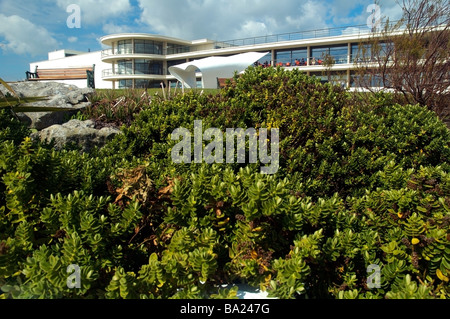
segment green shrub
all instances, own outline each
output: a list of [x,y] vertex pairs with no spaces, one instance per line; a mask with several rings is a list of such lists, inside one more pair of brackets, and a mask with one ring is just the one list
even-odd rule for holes
[[8,140],[12,140],[16,146],[17,145],[20,144],[25,137],[29,136],[30,132],[26,125],[21,122],[13,115],[14,113],[9,109],[2,108],[0,111],[0,142]]
[[[251,68],[215,96],[195,91],[143,105],[130,125],[122,127],[123,132],[102,150],[89,154],[72,151],[55,151],[32,143],[21,130],[11,135],[6,127],[0,146],[0,285],[4,298],[236,298],[236,289],[222,289],[221,284],[244,282],[267,291],[270,296],[283,298],[449,298],[450,256],[449,228],[450,220],[449,130],[433,113],[419,106],[392,104],[388,95],[374,95],[370,105],[361,105],[345,90],[318,82],[300,72],[271,68]],[[170,157],[175,142],[169,138],[173,130],[182,126],[192,131],[194,120],[203,120],[203,128],[280,128],[280,170],[272,176],[259,173],[259,164],[174,164]],[[80,288],[69,287],[70,265],[79,266]],[[379,275],[379,287],[373,287],[372,274]]]
[[[280,175],[288,176],[295,182],[297,190],[315,198],[332,196],[336,192],[343,196],[363,194],[365,189],[377,188],[373,176],[389,162],[393,160],[407,169],[430,165],[447,165],[450,158],[450,132],[434,113],[420,106],[403,106],[389,104],[389,96],[380,94],[372,99],[373,106],[355,104],[349,93],[338,87],[325,85],[299,71],[288,71],[272,68],[251,68],[216,96],[191,92],[160,103],[153,103],[142,111],[130,127],[124,128],[124,132],[108,149],[108,155],[117,155],[131,160],[134,157],[150,157],[167,167],[173,167],[170,158],[170,151],[175,142],[170,140],[170,133],[179,126],[193,131],[194,120],[202,119],[204,129],[211,127],[219,128],[224,132],[226,128],[280,128]],[[243,165],[229,165],[236,170]],[[183,166],[176,166],[177,171]]]

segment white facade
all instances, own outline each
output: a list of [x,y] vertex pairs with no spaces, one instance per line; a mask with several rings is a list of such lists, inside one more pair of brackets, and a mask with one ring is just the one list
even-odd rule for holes
[[[352,29],[351,33],[348,28],[332,29],[292,33],[242,39],[220,42],[204,39],[190,41],[158,35],[134,33],[113,34],[101,38],[101,43],[110,49],[89,53],[83,53],[62,50],[48,54],[50,60],[30,63],[30,72],[35,72],[36,65],[41,69],[80,67],[87,67],[95,65],[95,87],[108,89],[121,88],[137,88],[160,87],[161,83],[175,85],[181,78],[175,75],[181,72],[180,66],[185,67],[190,66],[190,86],[195,86],[194,81],[199,86],[213,86],[213,77],[224,77],[220,68],[209,64],[205,70],[208,74],[209,79],[205,82],[200,68],[192,62],[213,57],[229,57],[245,53],[263,54],[258,63],[270,66],[281,66],[287,69],[297,68],[308,74],[320,77],[326,81],[324,74],[325,67],[319,62],[324,54],[334,57],[335,63],[331,68],[332,80],[350,88],[354,83],[353,79],[355,67],[354,60],[359,44],[373,35],[368,29]],[[88,84],[85,80],[64,80],[68,83],[73,83],[83,88]],[[173,75],[170,70],[174,71]]]

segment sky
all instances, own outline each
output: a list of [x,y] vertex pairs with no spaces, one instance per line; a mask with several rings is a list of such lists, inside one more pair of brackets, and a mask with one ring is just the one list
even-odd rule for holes
[[[157,34],[189,40],[203,39],[205,38],[222,41],[250,37],[327,28],[360,25],[364,28],[372,12],[366,11],[374,0],[184,0],[0,0],[0,78],[9,81],[23,80],[31,62],[47,60],[49,51],[67,49],[87,52],[102,50],[101,37],[109,34],[129,32]],[[401,9],[395,0],[380,0],[380,15],[395,20],[401,17]]]

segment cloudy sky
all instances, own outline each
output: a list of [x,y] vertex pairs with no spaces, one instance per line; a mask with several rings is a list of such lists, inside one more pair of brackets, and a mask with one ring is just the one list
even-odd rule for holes
[[[84,51],[94,51],[102,49],[98,38],[108,34],[126,32],[135,32],[159,34],[191,40],[206,38],[217,40],[226,40],[265,35],[344,26],[365,25],[371,13],[367,12],[368,5],[373,4],[373,0],[188,0],[7,0],[0,0],[0,77],[7,81],[23,80],[31,62],[45,60],[49,51],[64,49]],[[394,19],[400,18],[401,11],[395,0],[381,0],[381,15]],[[80,9],[80,20],[74,20],[74,7]],[[80,21],[79,27],[74,23]]]

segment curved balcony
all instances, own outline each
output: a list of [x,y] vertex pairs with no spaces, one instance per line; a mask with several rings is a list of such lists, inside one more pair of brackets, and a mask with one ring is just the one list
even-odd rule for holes
[[161,73],[162,74],[155,74],[145,73],[138,71],[130,69],[122,70],[108,69],[106,69],[102,71],[102,79],[105,80],[111,81],[127,79],[138,79],[159,80],[163,80],[167,79],[167,76]]
[[106,49],[101,51],[101,57],[102,61],[107,63],[111,63],[118,60],[125,59],[148,59],[164,61],[165,57],[162,53],[147,53],[133,52],[133,50]]

